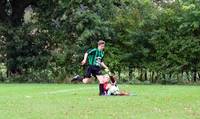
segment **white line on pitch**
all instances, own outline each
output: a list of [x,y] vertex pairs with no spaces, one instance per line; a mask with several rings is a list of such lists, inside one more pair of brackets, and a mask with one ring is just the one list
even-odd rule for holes
[[46,95],[51,94],[64,93],[69,92],[73,92],[77,91],[86,90],[96,89],[96,87],[85,87],[87,88],[82,88],[70,89],[58,90],[54,91],[44,92],[41,94],[48,94]]

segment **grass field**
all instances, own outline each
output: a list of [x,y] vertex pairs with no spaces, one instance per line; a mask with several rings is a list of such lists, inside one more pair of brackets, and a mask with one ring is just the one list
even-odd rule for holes
[[120,85],[121,89],[123,89],[137,94],[137,96],[118,97],[98,96],[98,89],[97,85],[85,85],[48,84],[0,84],[0,119],[200,119],[200,87],[196,86],[173,86],[151,85]]

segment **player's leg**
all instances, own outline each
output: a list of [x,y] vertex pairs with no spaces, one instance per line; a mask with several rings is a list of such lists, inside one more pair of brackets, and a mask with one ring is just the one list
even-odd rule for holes
[[107,75],[96,75],[97,78],[99,82],[99,94],[102,95],[106,95],[107,94],[107,90],[109,86],[110,85],[107,85],[109,81],[109,76]]
[[91,82],[91,76],[92,72],[91,74],[92,70],[92,67],[90,66],[89,65],[87,69],[86,70],[86,74],[85,72],[84,78],[78,75],[74,77],[73,78],[71,81],[72,82],[80,82],[87,83]]
[[130,96],[130,94],[128,92],[122,91],[117,95],[120,96]]
[[99,95],[105,95],[104,84],[104,82],[102,80],[103,76],[102,75],[98,75],[96,76],[99,82]]
[[72,83],[77,82],[82,82],[83,79],[84,78],[79,75],[77,75],[73,77],[71,81]]
[[107,82],[105,82],[104,85],[104,90],[106,91],[104,91],[106,95],[108,95],[108,91],[111,86],[111,84]]
[[74,77],[73,78],[71,81],[72,82],[83,82],[85,84],[93,82],[92,81],[91,77],[86,77],[84,78],[78,75]]
[[91,77],[93,68],[92,70],[92,66],[89,66],[86,71],[85,75],[82,81],[84,84],[92,82],[91,81]]
[[102,84],[105,82],[104,79],[104,75],[96,75],[96,77],[99,83]]
[[92,79],[90,78],[85,77],[82,81],[84,84],[91,83],[92,81]]
[[92,75],[98,79],[99,83],[99,95],[104,95],[104,84],[102,78],[103,80],[103,75],[101,75],[101,70],[100,72],[101,68],[97,66],[93,66],[91,71]]
[[106,90],[109,90],[112,85],[109,83],[106,84],[105,82],[106,85],[104,85]]

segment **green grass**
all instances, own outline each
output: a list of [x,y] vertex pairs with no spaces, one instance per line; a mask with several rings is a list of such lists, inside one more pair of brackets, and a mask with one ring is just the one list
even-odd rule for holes
[[97,85],[82,85],[48,84],[0,84],[0,119],[200,119],[200,86],[173,86],[151,85],[120,85],[121,89],[136,93],[138,96],[114,97],[98,96],[98,89]]

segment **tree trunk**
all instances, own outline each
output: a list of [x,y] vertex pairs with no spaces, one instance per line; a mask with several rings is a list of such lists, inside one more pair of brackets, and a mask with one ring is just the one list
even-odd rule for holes
[[194,68],[193,75],[193,81],[196,82],[197,82],[197,70],[198,69]]
[[184,72],[182,70],[181,75],[181,79],[183,82],[184,76]]
[[131,81],[133,77],[132,78],[132,74],[133,70],[132,67],[129,66],[129,81]]
[[172,80],[172,73],[170,73],[169,76],[170,80]]
[[179,73],[177,73],[177,80],[179,81],[180,80]]
[[145,81],[148,80],[147,70],[145,70],[144,79]]
[[118,80],[121,80],[121,70],[119,68],[118,73]]
[[159,75],[162,75],[158,72],[156,72],[156,76],[155,81],[156,83],[158,79],[159,81],[161,76]]
[[162,78],[165,80],[166,79],[166,75],[162,73]]
[[0,0],[0,22],[4,22],[3,23],[7,22],[9,18],[8,17],[8,16],[6,12],[6,8],[7,0]]
[[186,71],[187,78],[188,82],[190,82],[190,78],[189,75],[190,75],[188,71]]
[[154,83],[154,76],[155,72],[153,72],[155,71],[151,72],[151,83]]
[[[17,27],[22,25],[24,13],[25,8],[32,4],[36,4],[37,0],[10,0],[11,10],[11,12],[9,16],[6,10],[8,10],[7,9],[6,5],[9,4],[7,0],[0,0],[0,24],[2,21],[2,23],[14,28],[15,29]],[[7,40],[6,43],[7,50],[6,52],[7,60],[15,60],[16,59],[16,55],[20,55],[19,54],[15,54],[11,55],[7,52],[10,50],[14,50],[13,47],[8,47],[11,45],[9,45],[10,43],[8,42],[14,42],[13,38],[13,34],[7,33],[5,33],[5,36]],[[11,75],[20,74],[22,73],[22,70],[18,67],[17,66],[15,61],[14,61],[10,64],[8,64],[9,62],[7,64],[7,75]]]
[[140,72],[140,78],[139,78],[142,82],[143,78],[143,71],[141,67]]
[[23,21],[24,12],[25,8],[32,4],[34,4],[38,1],[34,0],[13,0],[12,2],[11,0],[12,12],[11,18],[12,24],[12,25],[17,26],[21,25]]

